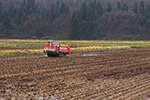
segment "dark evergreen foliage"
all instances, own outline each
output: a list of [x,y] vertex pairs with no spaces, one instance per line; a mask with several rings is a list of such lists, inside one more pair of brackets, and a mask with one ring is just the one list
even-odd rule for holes
[[64,3],[63,2],[60,9],[60,13],[63,14],[69,14],[70,13],[69,8],[69,6]]
[[139,7],[139,13],[142,13],[140,14],[145,15],[146,10],[145,12],[145,6],[144,1],[141,1]]
[[138,13],[139,7],[137,3],[137,1],[134,5],[133,11],[134,13]]
[[121,10],[121,5],[119,0],[117,4],[117,9],[120,10]]
[[106,10],[107,12],[111,12],[113,8],[110,2],[107,4],[107,9]]
[[2,15],[3,7],[1,1],[0,3],[0,22],[2,22]]
[[75,11],[73,14],[71,22],[71,33],[70,38],[73,39],[81,39],[82,38],[81,33],[81,28],[80,30],[81,26],[81,20],[79,11]]
[[123,5],[122,11],[123,10],[124,11],[128,11],[129,9],[126,3]]
[[[81,1],[63,0],[65,1],[59,0],[51,0],[51,2],[32,0],[22,0],[22,2],[20,1],[19,5],[12,4],[10,7],[5,7],[2,0],[0,3],[0,38],[35,38],[42,39],[40,38],[46,39],[50,38],[59,39],[76,39],[80,40],[82,39],[86,40],[95,39],[128,39],[132,40],[137,39],[150,39],[150,4],[143,1],[135,1],[131,4],[128,2],[122,1],[110,2],[106,2],[99,0],[85,0]],[[9,1],[6,2],[9,3]]]

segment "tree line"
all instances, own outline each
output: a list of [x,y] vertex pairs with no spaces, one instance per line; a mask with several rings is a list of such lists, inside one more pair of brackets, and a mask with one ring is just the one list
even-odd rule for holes
[[0,2],[0,38],[21,38],[44,39],[50,39],[48,38],[57,39],[76,39],[80,40],[103,39],[108,39],[131,40],[146,40],[150,39],[150,3],[147,4],[143,1],[135,2],[133,6],[129,6],[128,3],[123,3],[119,1],[114,4],[111,2],[109,2],[105,5],[101,2],[99,0],[85,1],[79,6],[75,7],[70,6],[67,2],[60,2],[58,1],[46,7],[41,8],[34,0],[22,0],[24,1],[17,6],[13,5],[7,9],[5,9],[2,2]]

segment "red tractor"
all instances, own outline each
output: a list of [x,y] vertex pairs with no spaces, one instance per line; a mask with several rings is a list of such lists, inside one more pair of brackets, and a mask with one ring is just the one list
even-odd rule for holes
[[55,56],[65,56],[66,54],[70,54],[71,53],[70,48],[70,46],[63,44],[58,43],[60,42],[55,43],[54,44],[52,40],[49,40],[48,43],[48,45],[44,46],[44,52],[47,53],[48,57]]

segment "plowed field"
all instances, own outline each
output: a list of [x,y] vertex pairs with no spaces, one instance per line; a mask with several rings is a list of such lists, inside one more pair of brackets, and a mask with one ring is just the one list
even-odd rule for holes
[[0,57],[0,100],[6,100],[10,99],[15,100],[24,100],[28,99],[35,100],[66,100],[129,100],[148,100],[150,97],[150,49],[142,49],[140,50],[116,50],[95,52],[85,53],[75,53],[69,56],[63,57],[52,57],[48,58],[48,57],[44,55],[30,56],[8,57]]

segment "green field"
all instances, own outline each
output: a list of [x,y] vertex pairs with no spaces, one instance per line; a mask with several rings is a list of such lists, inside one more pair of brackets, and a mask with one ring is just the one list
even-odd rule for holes
[[[95,40],[88,41],[82,40],[75,40],[77,41],[71,40],[59,40],[59,42],[63,44],[67,44],[71,47],[71,51],[74,52],[82,52],[95,51],[106,50],[123,49],[127,49],[138,48],[136,49],[145,48],[150,48],[150,41],[111,41]],[[0,56],[11,56],[28,55],[39,54],[43,54],[43,47],[47,44],[47,40],[25,40],[7,39],[0,39]]]

